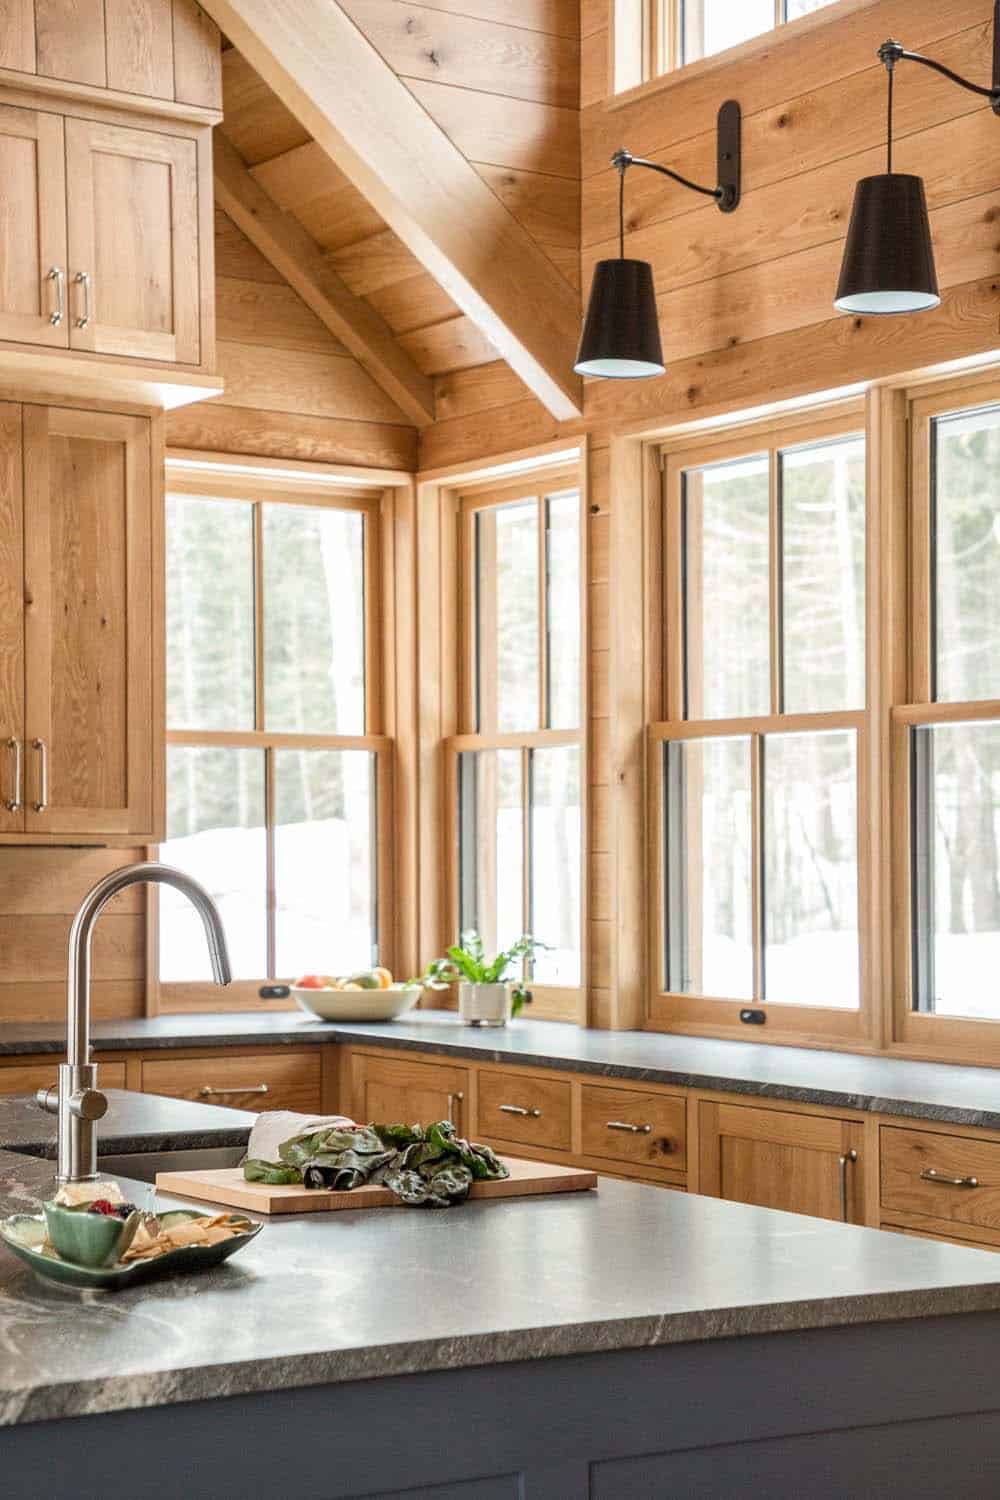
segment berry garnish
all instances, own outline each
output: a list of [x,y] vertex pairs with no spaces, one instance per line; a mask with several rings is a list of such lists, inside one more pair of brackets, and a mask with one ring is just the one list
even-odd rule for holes
[[88,1211],[106,1216],[114,1216],[116,1211],[114,1206],[109,1200],[103,1199],[93,1200]]
[[122,1203],[115,1206],[113,1211],[116,1217],[124,1220],[128,1219],[131,1214],[136,1211],[135,1205],[131,1203]]

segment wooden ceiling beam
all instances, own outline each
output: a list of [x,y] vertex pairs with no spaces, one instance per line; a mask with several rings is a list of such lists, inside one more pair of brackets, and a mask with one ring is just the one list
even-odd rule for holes
[[556,418],[569,420],[582,415],[582,383],[572,370],[580,323],[579,296],[370,43],[335,0],[202,0],[203,6],[257,72],[530,389]]
[[215,192],[217,205],[233,220],[260,253],[284,278],[329,330],[361,364],[381,388],[417,426],[427,426],[435,420],[433,383],[401,346],[380,314],[347,286],[306,230],[290,215],[283,212],[251,175],[238,152],[219,128],[215,133]]

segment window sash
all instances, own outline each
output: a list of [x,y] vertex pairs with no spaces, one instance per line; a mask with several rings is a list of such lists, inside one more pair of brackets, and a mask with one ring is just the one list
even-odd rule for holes
[[[861,1036],[868,998],[863,980],[869,963],[865,918],[869,897],[864,834],[868,819],[867,754],[867,715],[862,711],[824,714],[782,715],[721,721],[682,721],[649,725],[647,735],[647,776],[650,803],[648,825],[651,830],[649,872],[650,907],[649,938],[652,972],[650,1015],[689,1022],[697,1017],[718,1025],[735,1011],[754,1005],[767,1008],[766,1031],[831,1030],[837,1037]],[[764,750],[768,738],[826,731],[852,731],[855,736],[857,777],[855,855],[858,887],[859,1003],[857,1009],[774,1001],[765,995],[764,968],[766,940],[764,878],[765,847]],[[751,925],[753,956],[752,994],[742,1000],[669,987],[671,930],[668,914],[675,933],[686,933],[682,910],[683,890],[678,891],[670,868],[666,834],[671,790],[667,777],[664,747],[684,742],[747,739],[750,759]],[[682,886],[689,882],[691,870],[680,870]]]
[[[457,733],[446,738],[446,816],[449,821],[446,867],[445,942],[453,941],[459,930],[461,865],[459,801],[459,757],[463,752],[499,749],[518,750],[522,756],[522,879],[524,930],[529,930],[531,913],[531,812],[528,770],[532,750],[573,746],[580,748],[581,842],[580,903],[581,985],[570,987],[532,981],[533,1004],[530,1013],[534,1018],[584,1020],[584,999],[587,971],[586,881],[588,782],[585,749],[587,653],[587,614],[586,519],[579,471],[564,468],[535,472],[506,484],[489,483],[468,488],[455,495],[458,638],[454,655],[458,693],[456,708]],[[538,654],[538,728],[506,732],[480,729],[478,680],[493,669],[490,661],[479,660],[479,626],[477,584],[476,518],[481,512],[517,501],[532,501],[536,507],[538,559],[537,650]],[[572,490],[579,498],[579,727],[571,729],[550,729],[548,550],[547,504]]]
[[[393,932],[384,915],[392,911],[392,859],[391,854],[393,741],[382,732],[383,704],[382,641],[379,605],[382,594],[381,490],[353,488],[304,480],[282,483],[253,475],[174,474],[168,470],[167,493],[190,494],[206,501],[241,501],[252,508],[254,535],[253,615],[255,690],[254,729],[245,731],[166,730],[166,746],[244,748],[263,752],[265,768],[267,975],[240,981],[215,995],[207,981],[160,982],[157,892],[152,893],[147,951],[153,1005],[173,1010],[204,1009],[210,995],[213,1008],[269,1005],[258,996],[262,985],[285,982],[297,976],[275,976],[277,894],[275,882],[276,818],[274,772],[275,752],[282,750],[366,751],[374,755],[373,861],[375,874],[373,944],[382,963],[393,967]],[[263,553],[263,505],[313,506],[361,513],[364,518],[363,551],[365,703],[365,731],[361,734],[287,733],[267,731],[264,671],[265,607]]]

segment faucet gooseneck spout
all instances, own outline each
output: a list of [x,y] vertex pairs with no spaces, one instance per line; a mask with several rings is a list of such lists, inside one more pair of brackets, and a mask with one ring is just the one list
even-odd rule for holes
[[125,867],[106,876],[87,894],[74,918],[69,935],[67,994],[67,1061],[60,1066],[58,1084],[54,1089],[40,1089],[35,1097],[42,1108],[58,1115],[58,1149],[57,1180],[66,1183],[96,1178],[96,1121],[107,1112],[107,1099],[96,1088],[97,1066],[90,1061],[90,997],[92,936],[95,923],[108,902],[121,891],[133,885],[147,883],[170,885],[188,897],[202,918],[215,982],[225,987],[232,977],[224,928],[216,904],[200,884],[175,867],[149,862]]

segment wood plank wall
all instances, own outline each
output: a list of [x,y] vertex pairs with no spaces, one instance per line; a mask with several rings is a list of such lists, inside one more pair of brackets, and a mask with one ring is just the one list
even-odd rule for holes
[[900,64],[896,88],[897,168],[925,173],[944,301],[935,313],[899,320],[844,318],[832,314],[831,304],[855,180],[883,167],[886,87],[875,49],[889,35],[986,83],[990,70],[991,0],[855,0],[796,30],[772,35],[752,57],[705,65],[608,107],[610,0],[580,0],[582,229],[582,285],[588,288],[594,260],[615,252],[617,176],[607,163],[619,144],[707,182],[714,177],[715,115],[721,100],[736,97],[744,110],[744,199],[737,213],[726,217],[656,174],[633,171],[628,178],[626,253],[652,261],[668,368],[663,378],[632,383],[587,382],[583,422],[558,425],[505,366],[496,363],[443,376],[436,382],[439,420],[421,434],[421,466],[437,469],[587,430],[590,435],[592,783],[590,960],[596,1025],[607,1016],[614,885],[607,830],[612,781],[608,733],[609,531],[609,443],[614,432],[637,423],[669,424],[1000,349],[1000,167],[996,119],[980,101],[919,66]]
[[416,462],[416,429],[221,210],[216,213],[216,302],[218,333],[218,367],[227,384],[223,399],[185,407],[167,415],[167,441],[171,446],[262,456],[412,469]]
[[[0,849],[0,1022],[62,1019],[65,1014],[68,935],[72,918],[88,890],[109,871],[145,858],[145,850],[24,847],[8,846]],[[92,1011],[99,1018],[143,1015],[144,1006],[145,962],[145,892],[136,886],[115,898],[94,929]]]

